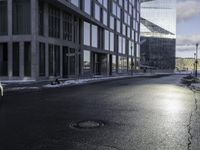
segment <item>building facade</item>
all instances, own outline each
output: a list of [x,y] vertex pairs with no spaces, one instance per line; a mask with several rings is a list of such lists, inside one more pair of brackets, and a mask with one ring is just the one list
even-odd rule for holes
[[136,70],[140,57],[139,47],[140,41],[140,4],[139,0],[47,0],[0,0],[0,76],[1,80],[14,79],[31,79],[36,80],[53,78],[57,77],[64,78],[76,78],[88,76],[101,75],[107,76],[126,73]]
[[140,37],[141,43],[141,66],[147,66],[155,69],[164,70],[173,70],[175,69],[176,35],[176,0],[143,0],[141,4],[141,39]]

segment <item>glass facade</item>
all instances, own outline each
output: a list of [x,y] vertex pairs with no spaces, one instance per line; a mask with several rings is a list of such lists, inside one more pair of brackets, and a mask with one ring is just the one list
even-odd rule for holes
[[[133,57],[139,56],[139,50],[138,45],[140,41],[138,38],[139,34],[140,8],[139,10],[140,0],[69,0],[56,3],[52,1],[36,0],[14,0],[10,1],[4,0],[0,0],[0,72],[0,76],[8,76],[8,79],[35,79],[53,77],[76,77],[84,75],[85,71],[91,75],[109,75],[113,72],[117,73],[128,69],[129,58],[134,59]],[[131,51],[128,43],[132,43],[133,47]]]
[[[175,69],[175,63],[176,31],[176,0],[170,0],[166,1],[160,0],[153,0],[155,1],[149,0],[151,1],[143,2],[141,5],[141,25],[140,23],[141,29],[141,42],[142,44],[140,49],[138,45],[136,47],[136,54],[137,56],[139,52],[141,56],[141,62],[143,66],[151,66],[152,68],[159,69],[166,69],[171,70]],[[138,35],[139,34],[135,33],[135,37],[137,40]]]

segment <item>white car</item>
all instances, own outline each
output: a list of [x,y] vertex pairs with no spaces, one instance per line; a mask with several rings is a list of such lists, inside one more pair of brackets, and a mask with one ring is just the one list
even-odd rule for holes
[[0,96],[3,96],[3,87],[0,82]]

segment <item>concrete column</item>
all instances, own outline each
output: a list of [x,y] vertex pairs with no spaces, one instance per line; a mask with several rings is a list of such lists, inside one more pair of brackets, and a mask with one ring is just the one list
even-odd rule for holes
[[45,76],[48,77],[49,77],[49,57],[48,59],[49,54],[48,47],[48,43],[45,43]]
[[47,37],[48,37],[48,3],[44,2],[44,36]]
[[19,47],[19,65],[20,69],[19,67],[20,73],[20,78],[23,79],[24,77],[24,42],[20,42]]
[[38,73],[39,68],[38,53],[37,41],[38,29],[38,0],[31,0],[31,32],[32,36],[31,51],[31,57],[32,55],[31,64],[31,76],[34,80],[35,79],[39,76]]
[[7,2],[8,10],[8,35],[11,39],[12,33],[12,0],[7,0],[8,4]]
[[63,38],[63,12],[64,11],[60,10],[60,35],[61,41]]

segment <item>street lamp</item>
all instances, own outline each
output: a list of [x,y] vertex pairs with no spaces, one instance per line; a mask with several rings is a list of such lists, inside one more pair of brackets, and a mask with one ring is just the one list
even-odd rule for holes
[[195,62],[196,66],[194,67],[196,67],[195,72],[195,77],[197,77],[197,71],[198,65],[197,67],[198,63],[198,46],[199,44],[197,42],[196,47],[196,61]]

